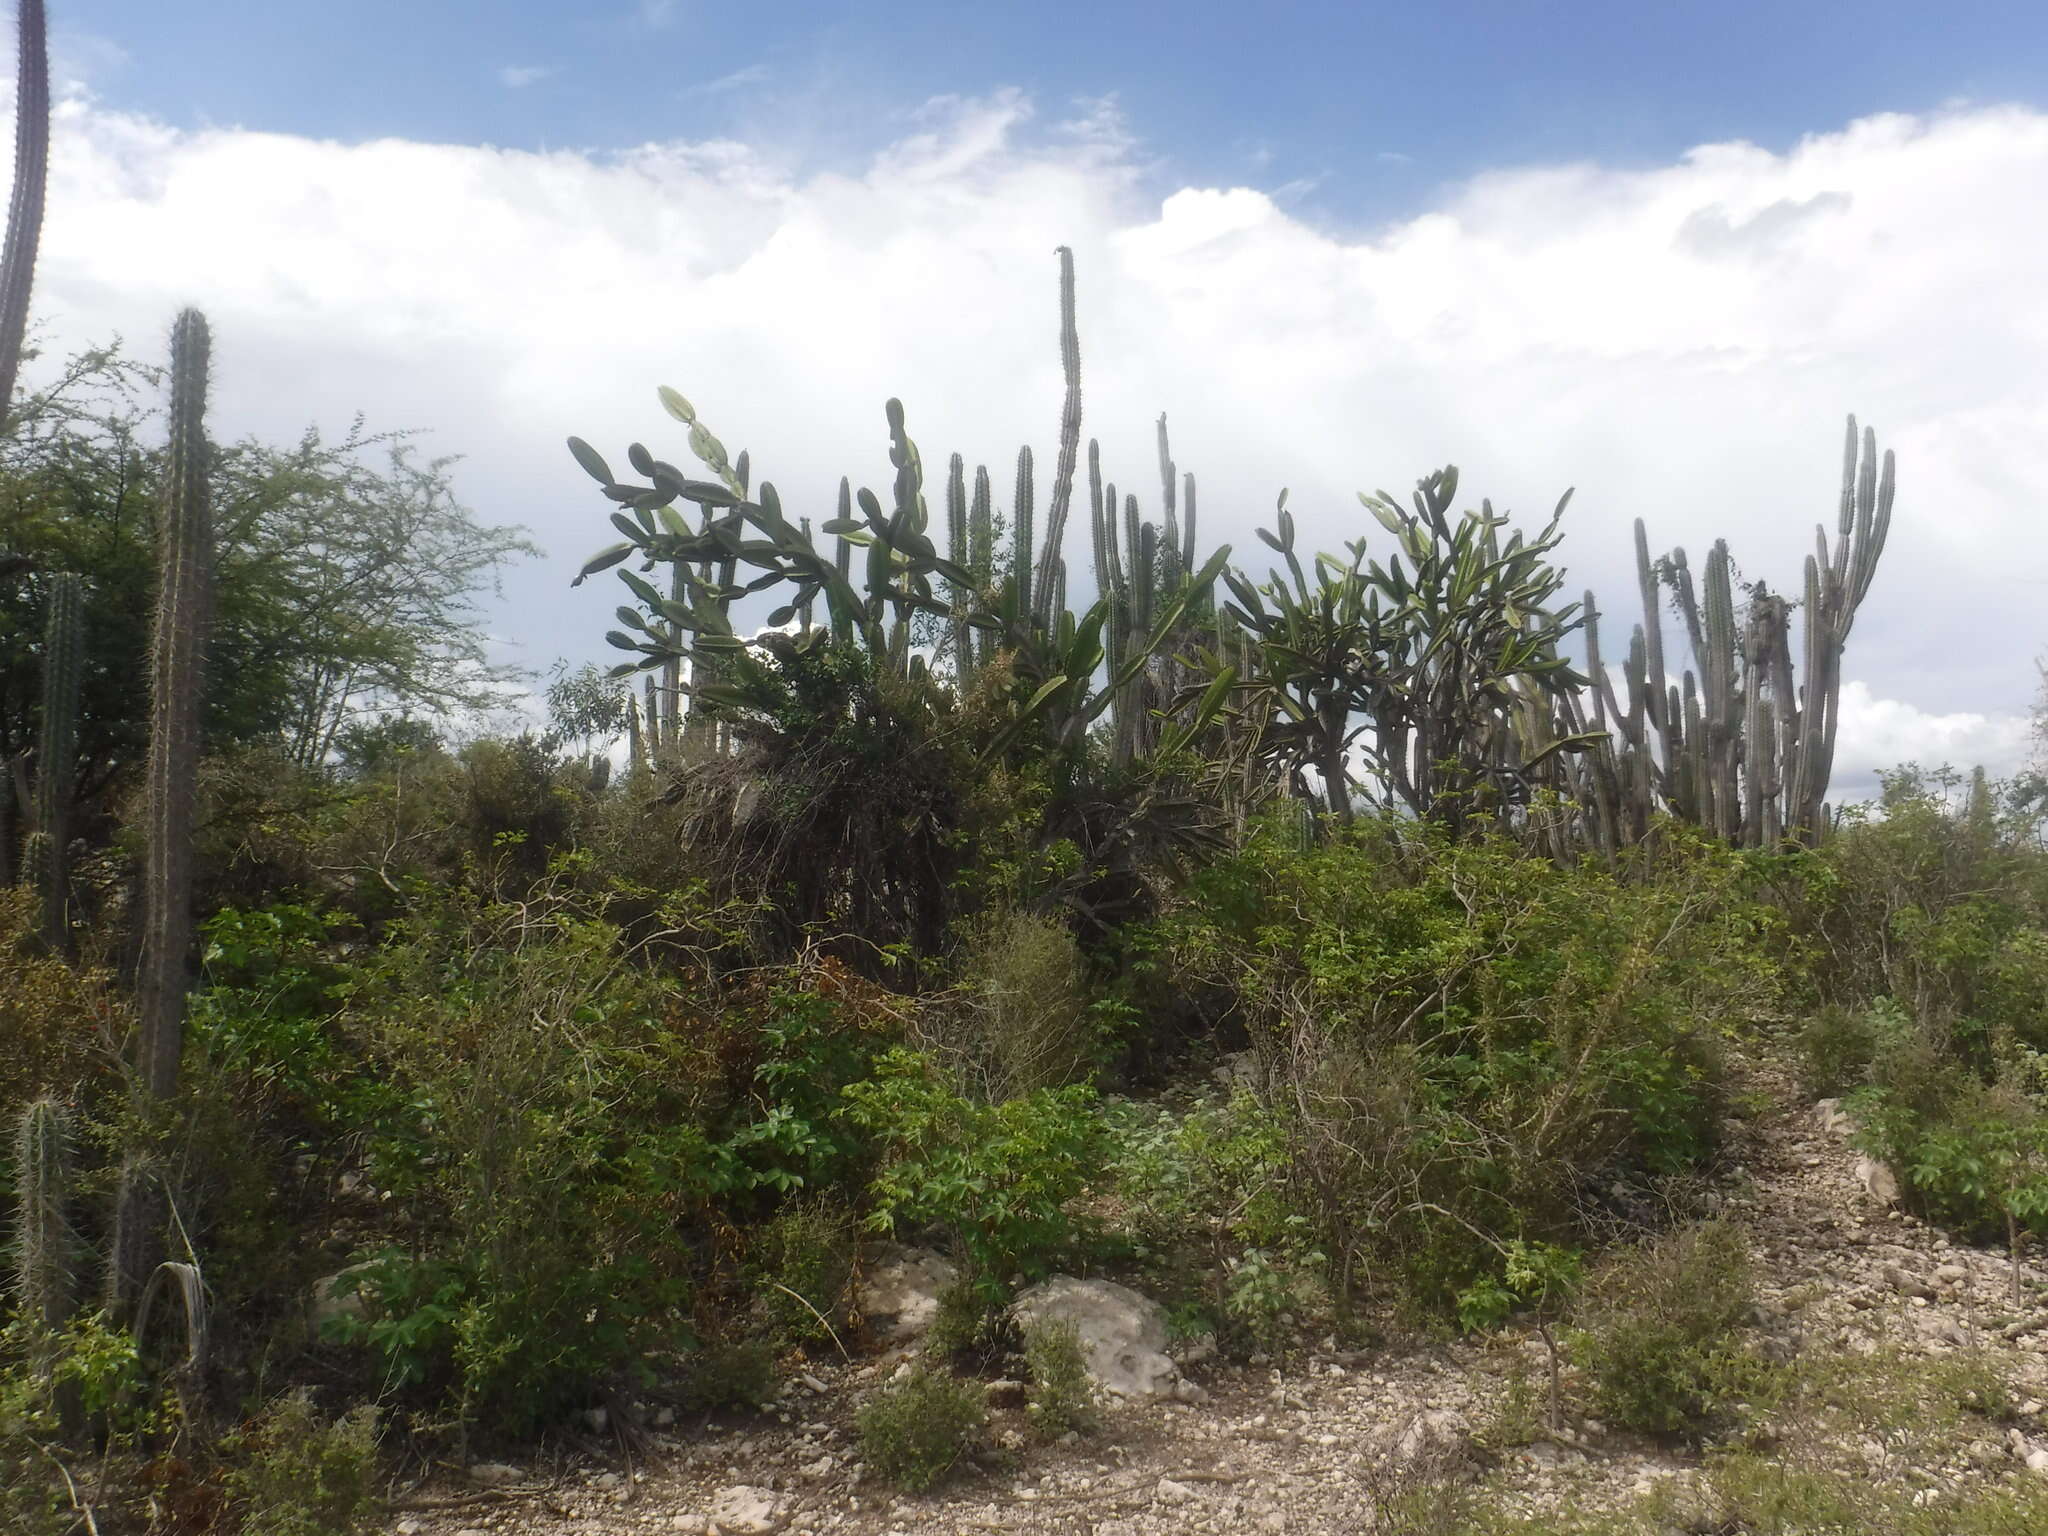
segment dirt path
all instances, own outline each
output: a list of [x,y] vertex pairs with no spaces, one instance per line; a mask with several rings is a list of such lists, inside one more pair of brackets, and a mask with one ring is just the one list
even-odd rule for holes
[[[1491,1452],[1472,1445],[1473,1431],[1496,1444],[1513,1375],[1540,1380],[1540,1343],[1513,1332],[1503,1338],[1357,1353],[1313,1350],[1291,1368],[1195,1367],[1209,1401],[1117,1408],[1095,1438],[1067,1447],[1027,1439],[1021,1412],[990,1413],[1006,1467],[980,1470],[927,1497],[900,1496],[861,1476],[851,1423],[860,1400],[900,1365],[901,1354],[805,1371],[761,1419],[658,1433],[653,1461],[630,1470],[600,1465],[480,1469],[518,1483],[497,1489],[454,1478],[406,1494],[410,1502],[465,1501],[393,1515],[391,1536],[557,1536],[649,1532],[877,1536],[976,1531],[1158,1536],[1249,1531],[1307,1533],[1372,1530],[1395,1498],[1477,1477],[1489,1508],[1504,1516],[1567,1508],[1625,1510],[1661,1484],[1681,1493],[1700,1471],[1685,1455],[1579,1421],[1560,1436]],[[1954,1245],[1870,1192],[1840,1121],[1802,1105],[1766,1112],[1739,1130],[1727,1175],[1709,1200],[1752,1233],[1761,1281],[1754,1340],[1765,1357],[1843,1370],[1842,1414],[1751,1432],[1784,1435],[1785,1452],[1941,1497],[1989,1479],[2048,1475],[2048,1321],[2038,1274],[2028,1273],[2029,1304],[2016,1311],[2003,1257]],[[2011,1394],[2002,1423],[1940,1424],[1911,1401],[1919,1369],[1986,1361]]]

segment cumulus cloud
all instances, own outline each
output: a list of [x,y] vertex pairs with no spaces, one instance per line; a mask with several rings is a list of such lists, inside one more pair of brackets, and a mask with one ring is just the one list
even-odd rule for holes
[[1993,779],[2008,778],[2029,764],[2034,746],[2031,719],[2018,713],[1938,712],[1875,694],[1867,682],[1851,679],[1843,685],[1833,786],[1838,803],[1876,797],[1879,772],[1911,762],[1930,769],[1949,765],[1963,771],[1982,765]]
[[[184,132],[77,97],[62,106],[37,304],[55,351],[118,333],[153,354],[178,304],[203,304],[216,324],[218,430],[288,434],[310,420],[432,426],[434,451],[466,453],[459,483],[491,519],[529,522],[552,558],[515,578],[499,626],[520,636],[528,662],[601,654],[609,596],[565,585],[584,554],[607,541],[604,505],[561,447],[576,432],[618,458],[635,437],[676,458],[685,450],[652,391],[671,383],[801,511],[824,511],[841,472],[887,490],[883,400],[900,395],[928,465],[957,449],[1004,484],[1020,441],[1049,456],[1059,409],[1053,247],[1077,251],[1087,419],[1118,485],[1156,500],[1153,421],[1168,412],[1177,458],[1200,476],[1205,540],[1230,540],[1256,571],[1266,563],[1251,533],[1284,485],[1307,543],[1381,536],[1354,498],[1456,461],[1467,491],[1535,518],[1576,484],[1565,549],[1574,577],[1624,614],[1634,589],[1629,523],[1644,516],[1656,549],[1728,537],[1745,576],[1795,590],[1816,521],[1832,520],[1843,414],[1854,409],[1899,453],[1901,493],[1890,548],[1849,648],[1873,753],[1932,730],[1985,748],[2032,699],[2048,564],[2036,503],[2048,456],[2048,115],[2013,106],[1872,117],[1774,152],[1741,142],[1703,146],[1662,167],[1519,165],[1441,189],[1420,214],[1356,236],[1320,228],[1256,187],[1170,186],[1110,101],[1043,123],[1020,93],[937,100],[856,172],[796,172],[769,142],[660,142],[605,156],[384,141],[347,145],[237,129]],[[1085,588],[1085,530],[1068,551]]]

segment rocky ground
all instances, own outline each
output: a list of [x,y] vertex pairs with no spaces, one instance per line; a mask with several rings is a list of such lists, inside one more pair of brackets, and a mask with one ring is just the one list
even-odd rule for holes
[[[991,1392],[992,1455],[966,1476],[927,1496],[898,1495],[863,1473],[852,1422],[862,1400],[904,1365],[906,1348],[794,1374],[774,1410],[754,1420],[663,1425],[635,1464],[480,1464],[401,1492],[390,1536],[601,1536],[632,1532],[879,1536],[966,1531],[1092,1533],[1096,1536],[1453,1529],[1452,1505],[1485,1510],[1477,1529],[1571,1511],[1608,1511],[1618,1531],[1727,1530],[1710,1469],[1698,1456],[1577,1421],[1543,1434],[1541,1342],[1512,1334],[1483,1342],[1422,1343],[1363,1353],[1313,1347],[1283,1367],[1184,1360],[1185,1379],[1200,1387],[1115,1407],[1095,1437],[1064,1445],[1030,1438],[1015,1386]],[[1771,1466],[1801,1465],[1865,1489],[1891,1489],[1901,1509],[1937,1511],[1988,1489],[2048,1477],[2048,1288],[2030,1268],[2019,1307],[2003,1256],[1960,1246],[1893,1208],[1887,1174],[1857,1157],[1840,1114],[1826,1105],[1767,1110],[1745,1124],[1724,1181],[1706,1199],[1752,1234],[1761,1282],[1753,1339],[1761,1356],[1796,1368],[1799,1392],[1755,1409],[1736,1448]]]

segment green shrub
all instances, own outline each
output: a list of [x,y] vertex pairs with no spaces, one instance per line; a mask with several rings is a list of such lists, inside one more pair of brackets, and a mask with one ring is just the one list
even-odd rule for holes
[[949,1361],[964,1369],[979,1369],[1001,1360],[1020,1343],[1006,1300],[1008,1287],[970,1271],[940,1292],[923,1343],[924,1354],[933,1359]]
[[1029,913],[1005,910],[986,915],[972,926],[958,960],[959,982],[951,991],[920,1009],[916,1041],[976,1098],[994,1103],[1086,1080],[1102,1063],[1108,1051],[1098,1012],[1091,1004],[1087,965],[1070,930],[1057,920]]
[[856,1421],[861,1451],[868,1466],[882,1479],[912,1492],[926,1491],[948,1478],[973,1450],[986,1418],[979,1388],[941,1372],[918,1368],[902,1381],[886,1387],[861,1408]]
[[1682,1228],[1612,1256],[1594,1271],[1582,1307],[1573,1352],[1590,1382],[1595,1412],[1613,1424],[1650,1433],[1675,1434],[1695,1428],[1720,1404],[1722,1391],[1742,1357],[1736,1333],[1754,1303],[1754,1284],[1747,1243],[1737,1228],[1710,1221]]
[[1822,1006],[1800,1033],[1798,1059],[1801,1091],[1809,1098],[1839,1097],[1863,1085],[1879,1049],[1878,1029],[1867,1012],[1835,1003]]
[[225,1440],[226,1482],[231,1503],[240,1516],[243,1536],[346,1536],[366,1528],[377,1507],[376,1409],[365,1403],[330,1421],[322,1417],[304,1394],[292,1394],[274,1401],[256,1419]]
[[1712,1151],[1721,1105],[1720,1040],[1742,1020],[1774,1017],[1784,996],[1782,921],[1763,900],[1765,863],[1674,827],[1608,868],[1590,860],[1567,869],[1528,854],[1507,835],[1453,840],[1428,826],[1368,819],[1306,849],[1293,825],[1264,825],[1240,852],[1203,872],[1148,945],[1158,977],[1248,1032],[1268,1075],[1288,1154],[1276,1190],[1314,1225],[1310,1246],[1328,1255],[1341,1292],[1371,1270],[1397,1277],[1413,1300],[1440,1313],[1493,1266],[1499,1245],[1516,1238],[1562,1243],[1590,1234],[1582,1192],[1681,1173]]
[[1070,1321],[1044,1320],[1025,1331],[1025,1354],[1030,1381],[1026,1410],[1036,1430],[1053,1439],[1070,1432],[1088,1434],[1100,1423],[1100,1401],[1077,1330]]
[[1201,1102],[1182,1112],[1154,1106],[1123,1106],[1117,1119],[1114,1164],[1125,1239],[1162,1300],[1204,1320],[1197,1332],[1216,1332],[1222,1344],[1242,1351],[1280,1349],[1300,1326],[1327,1316],[1331,1302],[1316,1222],[1299,1207],[1291,1187],[1291,1137],[1288,1117],[1241,1089],[1228,1097]]
[[688,1407],[701,1412],[733,1407],[757,1412],[774,1401],[779,1383],[775,1351],[769,1341],[756,1337],[713,1337],[702,1341],[689,1357],[683,1396]]
[[846,1087],[844,1116],[869,1135],[880,1163],[870,1186],[872,1227],[890,1233],[904,1226],[941,1226],[956,1240],[977,1280],[1000,1288],[1013,1274],[1040,1275],[1075,1240],[1076,1222],[1067,1204],[1084,1191],[1099,1165],[1104,1138],[1092,1091],[1083,1086],[1043,1090],[996,1105],[975,1104],[949,1089],[928,1058],[899,1049],[880,1058],[873,1079]]
[[747,1268],[758,1291],[759,1305],[777,1336],[792,1343],[810,1343],[832,1338],[842,1322],[853,1279],[856,1234],[852,1214],[832,1196],[822,1194],[792,1200],[777,1211],[755,1237],[749,1251]]

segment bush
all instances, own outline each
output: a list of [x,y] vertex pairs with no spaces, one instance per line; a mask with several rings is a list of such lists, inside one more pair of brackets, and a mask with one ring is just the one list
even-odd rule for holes
[[1374,1267],[1391,1273],[1417,1303],[1440,1312],[1490,1268],[1499,1245],[1517,1238],[1559,1243],[1591,1235],[1593,1206],[1613,1186],[1681,1173],[1713,1150],[1720,1105],[1719,1045],[1724,1029],[1777,1012],[1783,983],[1774,951],[1781,923],[1760,898],[1759,862],[1674,827],[1609,870],[1591,861],[1563,870],[1501,836],[1454,841],[1427,826],[1367,820],[1305,850],[1294,827],[1273,823],[1201,876],[1155,934],[1153,963],[1215,1015],[1248,1032],[1287,1142],[1285,1199],[1313,1222],[1313,1246],[1329,1256],[1341,1292]]
[[1739,1230],[1725,1223],[1709,1222],[1686,1227],[1612,1256],[1593,1272],[1572,1350],[1590,1380],[1595,1411],[1612,1424],[1656,1434],[1675,1434],[1697,1427],[1715,1408],[1741,1354],[1735,1334],[1755,1301],[1749,1250]]
[[1025,1332],[1025,1354],[1030,1381],[1026,1410],[1038,1432],[1053,1439],[1070,1432],[1087,1434],[1100,1424],[1100,1403],[1076,1327],[1069,1321],[1043,1320]]
[[870,1468],[883,1479],[912,1492],[926,1491],[946,1479],[972,1451],[985,1421],[982,1395],[975,1385],[934,1370],[917,1369],[902,1381],[885,1388],[859,1410],[857,1426],[862,1455]]
[[881,1162],[870,1187],[873,1206],[869,1221],[876,1230],[892,1233],[904,1225],[942,1226],[956,1240],[977,1279],[998,1287],[1016,1273],[1041,1275],[1074,1238],[1077,1224],[1066,1206],[1086,1188],[1099,1162],[1104,1139],[1092,1091],[1082,1086],[1041,1091],[997,1105],[977,1105],[946,1088],[929,1059],[902,1049],[883,1055],[871,1080],[847,1086],[844,1116],[871,1136]]
[[683,1396],[686,1406],[701,1412],[731,1407],[753,1411],[764,1409],[774,1400],[779,1382],[773,1346],[765,1339],[713,1337],[702,1342],[691,1355]]
[[376,1510],[376,1408],[365,1403],[330,1421],[322,1417],[303,1393],[279,1398],[223,1445],[228,1458],[226,1481],[232,1506],[238,1511],[244,1536],[344,1536],[365,1529]]
[[1083,1081],[1104,1061],[1108,1043],[1090,1001],[1086,961],[1066,925],[1042,916],[1007,910],[989,914],[974,925],[959,957],[959,985],[921,1010],[915,1040],[976,1098],[994,1103]]
[[792,1343],[809,1343],[831,1338],[841,1323],[853,1281],[855,1237],[852,1214],[829,1194],[792,1200],[777,1211],[752,1242],[748,1266],[759,1295],[759,1305],[777,1336]]

